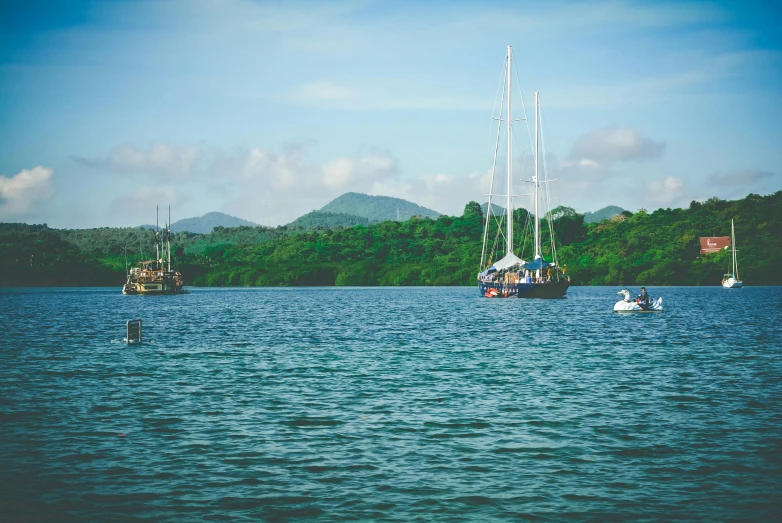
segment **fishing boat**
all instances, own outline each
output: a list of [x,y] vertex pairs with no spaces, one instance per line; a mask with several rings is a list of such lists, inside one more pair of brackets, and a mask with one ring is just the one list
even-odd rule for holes
[[[534,175],[530,181],[534,187],[533,199],[534,215],[534,254],[531,260],[526,261],[515,253],[523,254],[523,249],[514,252],[512,141],[512,130],[513,122],[511,102],[511,90],[512,46],[507,46],[505,78],[497,129],[497,140],[494,150],[491,181],[484,227],[480,271],[477,276],[480,295],[488,297],[549,298],[564,298],[570,282],[557,262],[554,235],[551,233],[551,261],[545,260],[542,256],[540,222],[540,184],[547,185],[548,179],[541,181],[539,170],[540,132],[540,114],[539,93],[535,93]],[[508,111],[504,119],[507,137],[506,154],[506,194],[494,194],[495,176],[503,121],[502,114],[504,110]],[[504,197],[506,206],[502,214],[497,213],[492,202],[492,197]],[[497,252],[501,253],[500,238],[503,233],[504,220],[504,256],[496,261],[492,261]],[[550,209],[547,214],[550,234],[552,224]],[[489,242],[490,232],[496,231],[495,238]]]
[[184,293],[182,274],[171,269],[171,241],[170,218],[170,206],[169,208],[169,219],[165,229],[165,243],[157,224],[155,232],[155,242],[156,258],[152,260],[145,260],[140,262],[128,272],[127,280],[122,290],[123,295],[160,295]]
[[734,221],[731,219],[731,239],[732,261],[732,273],[723,275],[722,286],[725,288],[742,288],[742,281],[739,279],[737,265],[737,260],[735,242],[735,234]]

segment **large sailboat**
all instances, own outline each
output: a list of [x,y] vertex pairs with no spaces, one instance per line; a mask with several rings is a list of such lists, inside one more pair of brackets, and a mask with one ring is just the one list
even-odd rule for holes
[[735,229],[733,220],[731,220],[731,239],[732,261],[732,273],[723,275],[722,286],[725,288],[742,288],[742,282],[739,278],[737,266],[737,261],[735,241]]
[[[534,252],[532,260],[526,261],[514,252],[514,225],[512,151],[512,130],[513,122],[511,102],[511,90],[512,46],[507,46],[504,89],[499,114],[506,108],[505,124],[507,137],[506,154],[507,194],[493,194],[503,117],[498,118],[497,141],[495,146],[491,181],[484,229],[480,271],[477,276],[480,294],[489,297],[548,298],[563,298],[570,282],[557,263],[554,235],[551,234],[551,261],[546,261],[543,256],[541,245],[540,214],[540,186],[549,180],[541,181],[539,171],[540,131],[539,94],[535,93],[534,175],[530,181],[534,187],[533,201],[534,213]],[[503,258],[493,262],[499,238],[503,234],[502,225],[503,219],[505,223],[504,239],[505,251]],[[503,214],[498,216],[492,201],[493,196],[504,196],[506,205]],[[496,230],[494,244],[490,245],[489,233]],[[552,220],[549,210],[547,222],[551,233]],[[521,248],[519,254],[524,255]]]
[[135,295],[155,295],[184,293],[182,274],[171,269],[171,244],[170,211],[169,206],[169,219],[165,229],[165,242],[158,226],[156,224],[155,241],[156,259],[142,261],[128,272],[127,280],[122,290],[122,294]]

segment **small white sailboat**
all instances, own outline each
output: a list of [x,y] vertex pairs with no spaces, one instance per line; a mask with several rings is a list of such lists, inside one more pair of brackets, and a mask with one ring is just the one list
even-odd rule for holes
[[732,261],[732,273],[723,275],[722,286],[725,288],[742,288],[742,282],[739,278],[737,266],[737,260],[735,244],[735,229],[733,220],[731,220],[731,239]]

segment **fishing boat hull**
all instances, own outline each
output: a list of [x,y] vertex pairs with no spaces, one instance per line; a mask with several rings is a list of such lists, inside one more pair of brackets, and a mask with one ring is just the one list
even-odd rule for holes
[[153,282],[140,282],[138,281],[126,283],[122,292],[127,295],[167,295],[180,294],[185,292],[181,284],[172,280],[173,281]]
[[180,294],[184,293],[182,277],[180,273],[172,271],[151,271],[146,269],[134,268],[130,273],[127,281],[123,288],[123,294],[130,295],[167,295]]
[[139,285],[139,294],[144,295],[158,295],[175,294],[179,294],[184,292],[181,286],[174,285],[158,284],[151,284],[149,285]]
[[495,294],[490,292],[493,288],[497,291],[496,296],[490,297],[510,297],[525,298],[556,299],[565,297],[570,282],[567,280],[562,280],[544,283],[515,283],[499,284],[496,282],[479,282],[479,291],[482,296],[487,296]]

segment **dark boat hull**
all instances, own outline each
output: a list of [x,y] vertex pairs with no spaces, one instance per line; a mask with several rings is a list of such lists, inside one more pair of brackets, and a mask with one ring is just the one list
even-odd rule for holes
[[569,281],[565,279],[546,283],[518,283],[500,284],[496,282],[479,282],[479,291],[482,296],[491,288],[498,289],[501,298],[502,294],[507,292],[507,297],[530,298],[552,299],[563,298],[569,286]]

